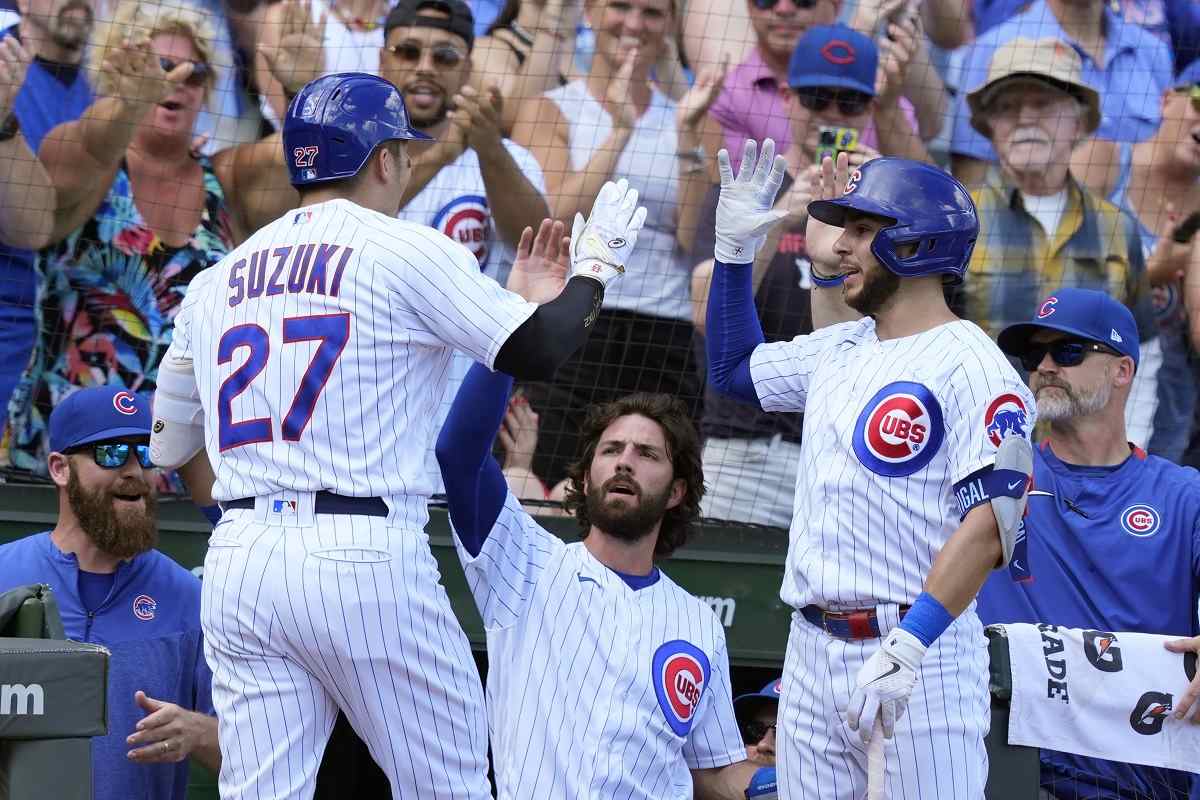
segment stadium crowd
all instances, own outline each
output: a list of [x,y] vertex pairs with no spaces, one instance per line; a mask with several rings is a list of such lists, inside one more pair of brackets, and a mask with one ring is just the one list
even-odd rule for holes
[[[804,416],[761,412],[706,389],[704,339],[719,187],[716,153],[726,147],[737,165],[746,139],[773,138],[789,167],[774,207],[784,213],[752,268],[755,300],[767,341],[787,340],[813,331],[804,233],[813,180],[822,157],[846,150],[851,168],[885,155],[940,165],[970,188],[981,226],[965,283],[947,289],[954,310],[995,337],[1064,287],[1100,290],[1130,309],[1141,351],[1117,401],[1075,411],[1122,416],[1130,444],[1178,464],[1200,467],[1200,97],[1200,4],[1180,0],[398,0],[0,0],[0,408],[5,410],[0,465],[13,474],[53,478],[51,412],[79,389],[105,384],[150,398],[188,283],[259,227],[298,206],[277,129],[292,97],[310,80],[334,71],[380,74],[402,91],[414,125],[434,139],[417,147],[400,217],[434,227],[472,250],[484,274],[504,283],[525,227],[586,212],[604,182],[628,177],[649,213],[626,275],[608,291],[587,344],[548,381],[520,384],[499,432],[504,470],[515,495],[533,501],[562,501],[585,407],[636,392],[664,392],[683,399],[703,438],[706,518],[786,529],[791,520]],[[774,761],[774,722],[768,686],[742,731],[766,765]],[[443,416],[471,362],[457,355]],[[1186,635],[1197,634],[1195,581],[1179,591],[1193,612]],[[186,476],[160,475],[161,492],[186,492]],[[432,449],[427,460],[432,481],[442,484]]]
[[[567,220],[612,176],[632,176],[651,214],[627,279],[609,292],[589,344],[548,382],[523,385],[508,424],[510,469],[524,498],[561,497],[566,466],[577,449],[579,409],[637,390],[666,391],[685,399],[705,438],[709,517],[787,527],[803,418],[758,414],[704,391],[703,339],[717,179],[714,154],[726,146],[736,165],[745,139],[772,137],[788,159],[789,174],[776,206],[789,214],[760,255],[754,283],[769,339],[810,332],[804,235],[809,186],[820,155],[849,149],[852,166],[879,155],[902,156],[943,165],[972,190],[983,224],[965,287],[952,298],[959,313],[994,334],[1060,285],[1103,289],[1135,311],[1144,352],[1126,418],[1133,443],[1180,464],[1199,461],[1194,347],[1200,340],[1200,268],[1192,269],[1200,153],[1200,9],[1172,0],[1007,2],[772,0],[546,0],[419,3],[406,0],[235,2],[31,0],[1,11],[0,136],[0,406],[6,410],[1,463],[12,469],[45,475],[48,412],[82,385],[117,385],[149,395],[187,283],[261,224],[295,205],[275,130],[290,96],[318,74],[355,69],[382,75],[403,91],[415,124],[436,139],[418,152],[401,217],[434,226],[473,250],[483,271],[503,282],[521,230],[546,216]],[[186,78],[166,78],[180,64],[191,64]],[[451,390],[469,365],[458,358]]]

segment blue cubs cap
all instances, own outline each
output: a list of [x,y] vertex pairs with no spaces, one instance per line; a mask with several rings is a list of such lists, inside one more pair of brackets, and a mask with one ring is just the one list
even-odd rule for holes
[[82,445],[121,438],[138,436],[149,437],[151,433],[152,417],[150,401],[120,386],[100,386],[81,389],[67,396],[56,405],[49,418],[49,445],[51,451],[60,453]]
[[765,704],[777,704],[781,696],[781,678],[777,678],[766,685],[760,691],[741,695],[735,698],[733,702],[736,718],[740,721],[753,714]]
[[878,61],[878,49],[872,39],[848,26],[838,24],[829,26],[813,26],[806,31],[797,43],[790,60],[787,74],[788,86],[794,89],[812,87],[829,87],[851,89],[875,96],[875,84]]
[[1002,351],[1011,356],[1018,356],[1026,350],[1032,336],[1040,330],[1055,330],[1102,344],[1133,359],[1136,368],[1139,361],[1140,343],[1135,320],[1127,307],[1104,292],[1078,288],[1062,288],[1044,300],[1037,308],[1031,322],[1011,325],[1000,331],[997,341]]

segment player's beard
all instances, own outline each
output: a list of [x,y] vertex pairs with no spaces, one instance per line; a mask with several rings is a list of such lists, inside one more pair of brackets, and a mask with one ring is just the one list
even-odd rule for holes
[[[1098,385],[1090,389],[1072,389],[1069,385],[1055,377],[1040,374],[1036,376],[1035,396],[1039,420],[1053,423],[1091,415],[1101,410],[1107,406],[1111,397],[1113,388],[1106,369],[1105,378]],[[1047,391],[1047,387],[1057,387]]]
[[646,494],[639,485],[632,486],[637,496],[623,495],[624,501],[604,501],[615,479],[611,479],[600,486],[589,486],[586,496],[586,505],[589,522],[597,528],[613,538],[628,542],[636,542],[648,535],[658,526],[666,510],[671,490],[670,485],[659,494]]
[[895,294],[899,287],[901,277],[878,264],[861,272],[862,282],[857,293],[844,293],[844,298],[847,305],[865,316],[875,316],[885,307]]
[[[158,542],[156,493],[153,486],[137,478],[123,480],[110,489],[88,490],[83,487],[73,467],[69,467],[67,494],[70,506],[82,530],[100,551],[120,559],[127,559],[154,548]],[[143,497],[144,509],[117,510],[114,504],[116,494],[139,494]]]

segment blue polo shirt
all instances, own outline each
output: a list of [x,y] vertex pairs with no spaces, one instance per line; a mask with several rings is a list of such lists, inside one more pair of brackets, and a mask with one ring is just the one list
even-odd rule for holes
[[[1200,472],[1136,450],[1117,468],[1084,467],[1063,463],[1045,442],[1035,450],[1033,481],[1026,522],[1032,582],[1017,584],[1006,573],[993,572],[978,596],[977,614],[984,623],[1046,622],[1066,627],[1159,634],[1186,637],[1198,635],[1197,601],[1200,596]],[[1061,791],[1065,780],[1077,775],[1076,794],[1059,793],[1084,800],[1116,798],[1115,785],[1139,791],[1138,797],[1185,797],[1193,779],[1186,773],[1151,767],[1129,765],[1043,750],[1043,778],[1058,775],[1056,786]]]
[[120,564],[106,596],[89,611],[81,595],[93,589],[80,584],[95,579],[82,575],[74,555],[61,553],[46,531],[0,546],[0,591],[35,583],[49,583],[55,595],[68,639],[103,645],[111,650],[107,693],[109,734],[92,739],[94,800],[185,800],[189,763],[144,765],[131,762],[126,755],[131,748],[125,741],[145,714],[134,702],[134,693],[140,689],[153,698],[212,715],[211,674],[204,658],[200,619],[200,579],[155,549]]
[[1084,80],[1100,93],[1102,117],[1096,137],[1117,141],[1141,141],[1153,136],[1161,123],[1160,102],[1162,92],[1169,88],[1173,77],[1171,52],[1164,43],[1138,25],[1126,23],[1105,4],[1106,46],[1103,63],[1094,62],[1061,27],[1044,0],[1037,0],[1021,13],[986,31],[967,51],[955,104],[951,152],[988,161],[995,161],[996,157],[989,141],[971,127],[966,95],[986,81],[992,56],[1000,45],[1016,37],[1039,38],[1057,38],[1074,46],[1082,58]]
[[[5,332],[0,338],[0,414],[6,410],[9,398],[28,362],[34,339],[36,321],[34,307],[36,294],[35,253],[29,250],[14,248],[0,243],[0,331]],[[83,70],[36,59],[30,64],[25,81],[15,99],[14,108],[24,137],[35,153],[48,132],[58,125],[79,118],[94,99]],[[0,38],[16,34],[16,25],[0,32]]]

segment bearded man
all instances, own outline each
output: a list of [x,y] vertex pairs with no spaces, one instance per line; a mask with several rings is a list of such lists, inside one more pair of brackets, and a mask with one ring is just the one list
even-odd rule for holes
[[56,406],[50,417],[49,473],[58,489],[59,515],[55,528],[0,546],[0,591],[35,583],[49,584],[55,593],[68,639],[105,645],[111,652],[107,697],[109,733],[92,740],[94,800],[182,800],[186,795],[189,756],[215,772],[220,770],[216,720],[211,702],[211,673],[204,659],[200,617],[200,579],[155,549],[158,539],[156,498],[149,452],[151,413],[148,400],[119,387],[105,386],[78,390]]
[[[1149,454],[1129,441],[1124,416],[1135,374],[1141,367],[1142,352],[1134,316],[1126,306],[1102,291],[1065,287],[1037,304],[1030,321],[1008,326],[997,337],[1002,351],[1022,362],[1036,400],[1038,420],[1048,425],[1046,435],[1034,453],[1033,483],[1025,519],[1028,536],[1028,559],[1037,580],[1017,584],[1006,574],[993,573],[979,593],[977,612],[983,623],[1047,623],[1065,627],[1175,635],[1165,646],[1174,652],[1200,652],[1196,613],[1200,580],[1200,540],[1196,534],[1200,511],[1198,472]],[[1184,772],[1090,758],[1041,749],[1042,798],[1119,796],[1162,798],[1187,796],[1193,778]],[[1171,711],[1176,718],[1197,721],[1200,675]]]

